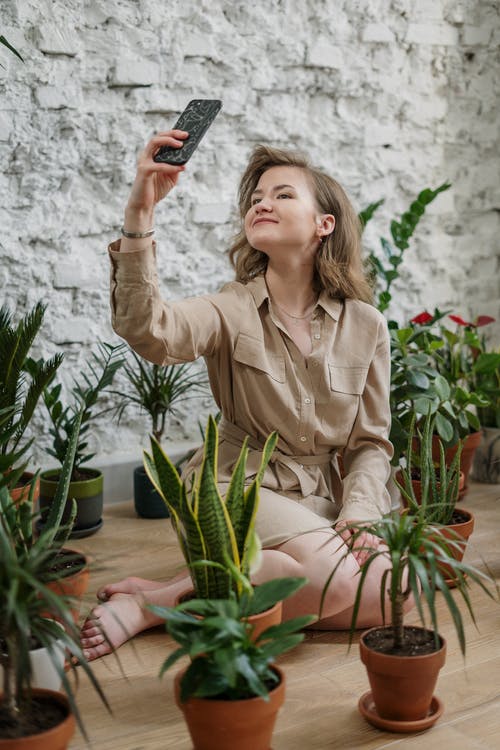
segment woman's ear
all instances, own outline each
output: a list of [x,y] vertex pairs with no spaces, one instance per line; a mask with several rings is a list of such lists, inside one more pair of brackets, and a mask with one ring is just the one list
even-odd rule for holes
[[324,214],[317,217],[317,229],[318,237],[321,239],[325,238],[333,232],[335,227],[335,217],[330,214]]

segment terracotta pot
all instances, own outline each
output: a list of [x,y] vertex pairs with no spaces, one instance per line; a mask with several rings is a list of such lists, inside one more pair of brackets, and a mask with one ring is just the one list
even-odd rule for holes
[[188,727],[195,750],[269,750],[277,713],[284,701],[285,693],[285,675],[278,667],[273,667],[280,677],[280,682],[269,694],[269,701],[265,701],[260,697],[234,701],[197,698],[190,698],[184,703],[180,703],[180,682],[183,672],[177,674],[174,682],[176,703],[182,712]]
[[428,654],[416,656],[403,656],[380,653],[368,647],[365,642],[366,635],[382,628],[372,628],[361,635],[360,644],[360,657],[366,668],[377,713],[381,718],[396,721],[416,721],[424,718],[428,715],[439,671],[445,662],[446,642],[441,637],[441,648],[437,651]]
[[[35,475],[30,472],[24,472],[19,481],[19,485],[10,490],[11,497],[15,504],[28,500],[31,483]],[[40,478],[37,478],[33,500],[34,503],[38,501],[40,490]]]
[[[457,507],[455,510],[467,516],[467,520],[463,522],[455,524],[450,524],[440,530],[441,535],[459,545],[450,547],[450,552],[456,560],[461,561],[466,550],[467,542],[473,531],[474,527],[474,517],[472,513],[465,509]],[[444,574],[449,587],[453,588],[456,584],[453,572],[449,565],[445,563],[438,563],[440,569]],[[463,539],[463,543],[457,539],[457,534]]]
[[63,706],[67,714],[65,719],[58,725],[48,730],[35,735],[13,739],[4,739],[0,737],[0,750],[66,750],[73,735],[75,730],[75,719],[69,708],[69,703],[67,697],[62,693],[49,690],[39,689],[33,689],[33,698],[41,698],[47,701],[55,702]]
[[488,427],[482,427],[482,439],[480,444],[475,453],[471,473],[471,479],[483,483],[500,483],[500,428]]
[[[422,496],[422,484],[420,480],[412,479],[412,485],[416,500],[420,504]],[[460,493],[463,489],[465,485],[465,476],[463,472],[460,472],[458,494],[456,500],[458,500]],[[396,479],[398,483],[404,486],[403,474],[400,469],[396,473]],[[401,494],[401,502],[403,507],[407,509],[408,505],[406,498]],[[437,482],[437,486],[439,489],[439,482]]]
[[[243,619],[253,625],[252,640],[256,641],[258,637],[263,631],[272,626],[280,624],[282,620],[282,601],[276,603],[273,607],[263,612],[252,615]],[[194,590],[187,590],[179,595],[175,600],[175,606],[189,599],[194,597]]]
[[77,624],[79,617],[79,612],[82,598],[88,589],[89,581],[89,567],[87,558],[83,553],[70,549],[64,548],[63,552],[81,556],[85,559],[85,564],[83,568],[69,576],[62,577],[50,582],[46,586],[56,593],[62,596],[69,597],[74,603],[71,609],[73,619]]
[[[460,468],[463,472],[465,476],[465,484],[459,496],[460,498],[464,496],[468,489],[467,483],[475,452],[481,442],[482,432],[478,431],[467,435],[463,440],[463,444],[460,463]],[[445,457],[447,465],[450,465],[457,450],[457,445],[449,447],[445,451]],[[439,461],[439,449],[437,436],[433,436],[433,461]]]

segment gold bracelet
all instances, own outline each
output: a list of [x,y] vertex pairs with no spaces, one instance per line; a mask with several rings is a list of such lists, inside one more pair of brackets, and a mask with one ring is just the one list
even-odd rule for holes
[[145,232],[127,232],[122,225],[121,233],[124,237],[132,239],[140,239],[149,237],[153,235],[155,230],[153,228]]

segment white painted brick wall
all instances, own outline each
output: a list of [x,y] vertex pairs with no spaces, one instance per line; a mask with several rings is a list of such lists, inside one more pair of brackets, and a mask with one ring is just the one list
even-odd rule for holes
[[[391,314],[402,321],[424,307],[450,307],[467,318],[482,313],[500,318],[499,62],[500,21],[498,5],[487,0],[390,0],[342,0],[235,3],[228,0],[171,1],[138,0],[6,0],[2,4],[0,31],[23,53],[25,64],[0,49],[0,156],[0,281],[4,299],[18,315],[40,298],[49,304],[38,354],[47,356],[63,348],[67,356],[62,375],[66,385],[86,361],[93,340],[117,341],[109,321],[107,243],[117,237],[138,151],[154,131],[169,127],[190,97],[220,97],[225,106],[168,202],[158,209],[156,218],[160,280],[165,294],[175,298],[215,290],[232,275],[225,252],[235,228],[237,183],[250,149],[257,141],[303,150],[344,184],[358,209],[382,197],[386,201],[365,233],[365,246],[378,248],[380,235],[389,236],[389,220],[405,209],[421,188],[450,181],[453,187],[431,206],[407,254]],[[92,437],[103,464],[138,459],[149,429],[145,419],[131,412],[119,427],[108,419]],[[179,422],[173,421],[169,445],[198,439],[196,420],[214,408],[210,400],[188,403]],[[37,459],[45,464],[46,429],[42,412],[37,421]],[[492,333],[500,345],[499,324]]]

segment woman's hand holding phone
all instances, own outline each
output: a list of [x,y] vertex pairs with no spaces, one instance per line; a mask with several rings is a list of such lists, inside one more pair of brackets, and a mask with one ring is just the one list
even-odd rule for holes
[[[129,232],[146,232],[153,227],[154,211],[156,204],[160,201],[174,188],[177,183],[179,175],[185,169],[185,165],[176,165],[154,162],[153,157],[161,146],[169,146],[180,149],[188,135],[187,131],[175,130],[170,130],[165,132],[156,134],[149,142],[139,156],[137,164],[137,171],[125,211],[124,228]],[[138,250],[141,244],[150,245],[152,240],[128,240],[123,237],[121,249],[125,252],[129,249]]]

